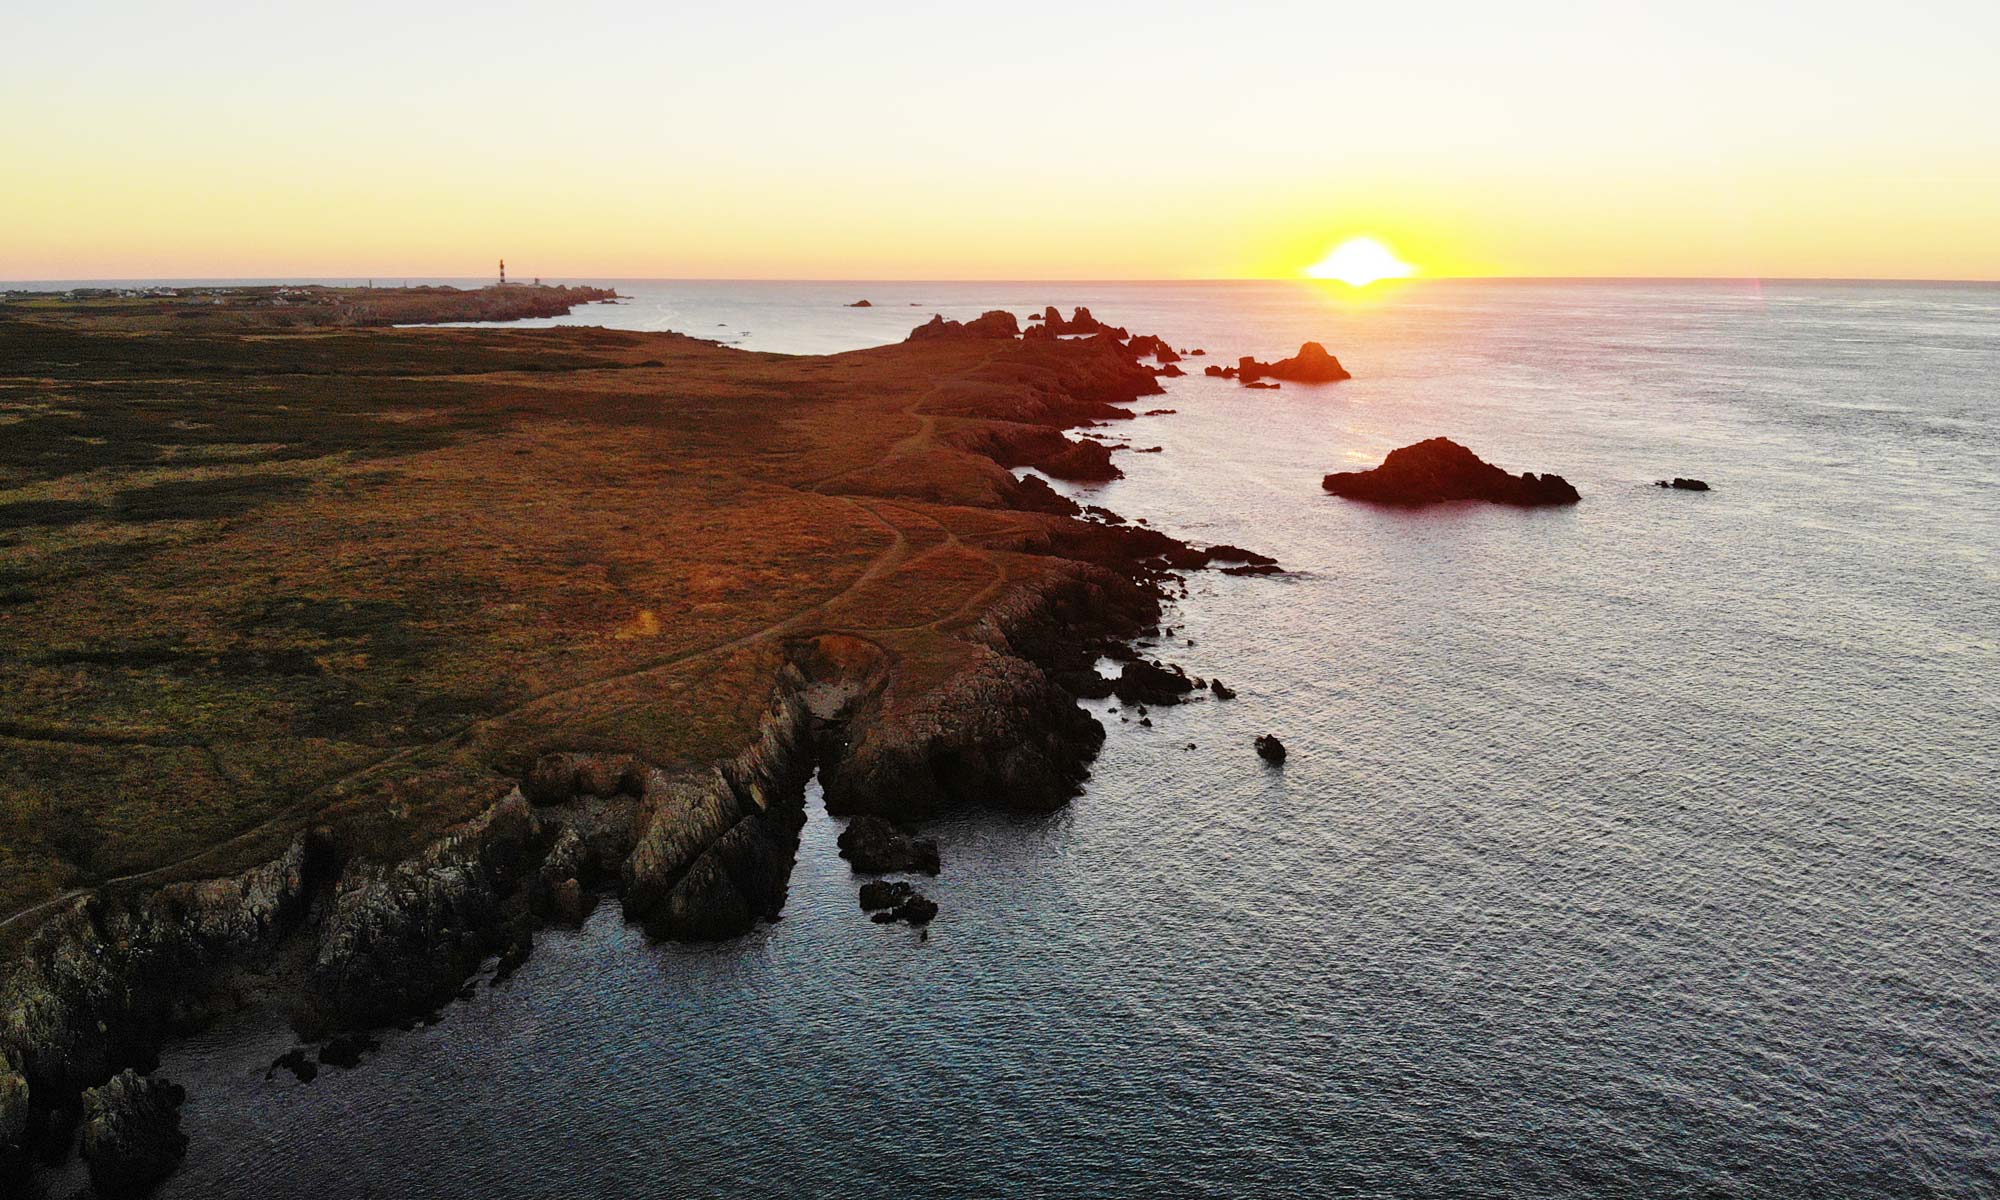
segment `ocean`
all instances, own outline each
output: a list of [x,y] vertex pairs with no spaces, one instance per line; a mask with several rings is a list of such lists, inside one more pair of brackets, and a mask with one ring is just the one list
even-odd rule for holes
[[[1181,535],[1272,552],[1292,573],[1268,579],[1194,574],[1159,654],[1240,694],[1152,712],[1150,729],[1094,703],[1111,734],[1084,795],[1048,818],[962,813],[937,827],[945,862],[929,937],[865,920],[816,791],[783,920],[721,947],[652,945],[606,904],[580,932],[546,931],[521,972],[308,1086],[265,1069],[292,1041],[283,1027],[246,1019],[171,1050],[163,1073],[189,1086],[190,1158],[161,1196],[909,1196],[1976,1197],[2000,1188],[2000,286],[1807,283],[1431,281],[1363,291],[1307,284],[786,284],[637,282],[562,322],[679,330],[758,350],[819,354],[894,341],[927,317],[1086,304],[1101,318],[1210,352],[1148,405],[1178,410],[1101,432],[1162,453],[1118,456],[1127,479],[1068,492]],[[1562,473],[1585,497],[1572,508],[1387,511],[1325,496],[1318,479],[1439,434],[1506,468]],[[1338,385],[1251,392],[1198,374],[1202,363],[1286,354],[1322,340],[1356,376]],[[1250,749],[1268,731],[1292,750],[1275,769]],[[1674,474],[1707,479],[1705,495],[1653,488]]]

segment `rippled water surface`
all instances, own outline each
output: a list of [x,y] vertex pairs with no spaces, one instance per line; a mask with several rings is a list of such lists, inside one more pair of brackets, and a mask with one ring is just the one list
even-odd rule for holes
[[[1966,286],[1435,283],[1357,303],[1293,285],[619,285],[635,299],[570,320],[683,330],[759,349],[819,353],[895,340],[925,316],[1064,303],[1230,360],[1323,339],[1357,376],[1333,387],[1254,392],[1199,377],[1169,382],[1168,415],[1110,431],[1163,454],[1120,457],[1128,476],[1089,498],[1178,533],[1270,550],[1296,573],[1276,580],[1196,575],[1165,654],[1240,689],[1239,699],[1155,711],[1148,730],[1096,705],[1112,734],[1085,796],[1046,820],[967,815],[943,826],[942,914],[926,939],[864,920],[817,794],[784,920],[737,943],[708,949],[650,945],[606,906],[581,933],[547,932],[518,976],[310,1086],[262,1077],[285,1031],[235,1027],[173,1052],[165,1070],[190,1085],[192,1155],[167,1196],[929,1195],[1988,1196],[2000,1193],[2000,823],[1994,778],[2000,762],[2000,288]],[[1586,497],[1573,509],[1383,511],[1322,496],[1318,477],[1440,433],[1507,467],[1564,473]],[[1248,743],[1270,730],[1293,750],[1281,771],[1261,765]],[[1699,496],[1647,486],[1676,473],[1715,484]]]

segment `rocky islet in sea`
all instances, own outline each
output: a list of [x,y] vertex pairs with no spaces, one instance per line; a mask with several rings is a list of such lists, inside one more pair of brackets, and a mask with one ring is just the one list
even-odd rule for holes
[[1439,436],[1391,451],[1380,466],[1369,470],[1326,474],[1321,487],[1333,495],[1380,504],[1411,507],[1458,501],[1482,501],[1524,507],[1576,504],[1581,496],[1561,475],[1526,473],[1516,476],[1483,460],[1463,445]]

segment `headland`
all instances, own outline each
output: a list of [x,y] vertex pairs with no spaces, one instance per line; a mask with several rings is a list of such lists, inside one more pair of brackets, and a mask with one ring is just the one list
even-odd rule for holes
[[[1072,502],[1015,466],[1101,479],[1105,449],[1063,430],[1128,418],[1157,376],[1120,337],[1021,339],[997,316],[872,350],[814,358],[748,353],[685,336],[592,329],[383,329],[371,325],[484,319],[503,289],[368,297],[346,288],[278,306],[262,288],[189,297],[11,297],[0,309],[0,535],[8,554],[0,585],[0,950],[0,1161],[13,1172],[68,1145],[90,1089],[152,1061],[164,1039],[249,1004],[282,1008],[307,1040],[411,1018],[448,1001],[482,961],[519,962],[541,923],[574,920],[604,896],[659,937],[702,941],[740,934],[782,909],[809,773],[820,771],[829,808],[913,828],[953,804],[1047,811],[1076,794],[1104,732],[1075,697],[1100,693],[1099,657],[1135,660],[1130,640],[1155,629],[1175,570],[1266,559],[1229,546],[1205,550]],[[541,289],[531,307],[606,298],[594,289]]]

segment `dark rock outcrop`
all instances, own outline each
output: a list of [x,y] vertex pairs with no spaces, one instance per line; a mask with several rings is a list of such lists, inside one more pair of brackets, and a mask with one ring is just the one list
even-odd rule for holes
[[1076,307],[1072,317],[1066,321],[1054,306],[1048,306],[1042,315],[1041,328],[1049,335],[1072,335],[1109,334],[1123,342],[1129,335],[1125,328],[1106,325],[1094,317],[1087,307]]
[[1377,503],[1412,506],[1463,500],[1481,500],[1519,506],[1574,504],[1580,498],[1575,488],[1559,475],[1526,473],[1515,476],[1478,458],[1470,449],[1441,436],[1392,451],[1380,467],[1368,471],[1335,473],[1323,477],[1323,488],[1334,495]]
[[1307,383],[1335,382],[1351,378],[1350,373],[1319,342],[1305,342],[1294,356],[1271,363],[1261,363],[1249,356],[1242,357],[1236,369],[1237,377],[1246,383],[1265,378]]
[[291,1073],[300,1083],[311,1083],[319,1074],[319,1064],[303,1047],[294,1047],[273,1060],[265,1075],[266,1080],[271,1079],[279,1069]]
[[358,1068],[366,1055],[380,1049],[381,1045],[379,1040],[365,1032],[356,1032],[335,1037],[324,1043],[318,1053],[317,1060],[320,1065],[346,1070],[352,1070]]
[[937,916],[939,905],[919,893],[914,892],[889,909],[872,913],[871,920],[880,925],[903,921],[915,926],[926,925]]
[[1287,749],[1276,735],[1265,734],[1257,737],[1254,744],[1257,754],[1266,761],[1275,764],[1281,764],[1287,759]]
[[168,885],[148,893],[97,893],[70,902],[36,929],[0,978],[0,1136],[15,1122],[6,1099],[16,1092],[9,1078],[17,1075],[29,1084],[31,1125],[41,1115],[78,1105],[82,1091],[132,1063],[149,1061],[168,1032],[239,1007],[230,982],[220,977],[224,968],[269,962],[286,936],[302,924],[312,895],[335,868],[323,841],[301,836],[276,861],[229,878]]
[[869,308],[873,306],[870,300],[864,298],[848,304],[847,307],[856,308]]
[[[904,822],[919,821],[956,804],[1019,811],[1052,811],[1077,792],[1105,735],[1102,727],[1055,678],[1088,667],[1103,646],[1158,621],[1158,595],[1107,570],[1079,562],[1003,599],[974,627],[967,657],[946,684],[906,698],[892,688],[852,722],[852,745],[839,761],[821,764],[827,807],[837,815],[871,812]],[[1107,538],[1124,533],[1118,528],[1073,520],[1066,527]]]
[[1707,491],[1711,490],[1710,486],[1703,480],[1680,477],[1674,477],[1673,479],[1656,481],[1656,487],[1692,491]]
[[1181,361],[1181,356],[1159,337],[1154,335],[1134,335],[1128,341],[1127,348],[1135,357],[1152,356],[1158,363],[1169,364]]
[[1218,678],[1209,680],[1209,690],[1218,700],[1230,700],[1236,698],[1237,692],[1225,684]]
[[883,817],[868,813],[854,815],[839,836],[838,845],[841,856],[848,859],[856,872],[873,874],[902,873],[938,874],[941,867],[937,844],[932,840],[908,838]]
[[305,1034],[371,1026],[443,1004],[458,992],[464,978],[505,945],[509,926],[527,917],[523,887],[541,831],[535,812],[518,790],[473,819],[453,829],[412,858],[392,864],[353,863],[341,877],[322,920],[317,950],[306,972],[306,998],[293,1020]]
[[1230,544],[1216,544],[1207,547],[1203,553],[1208,562],[1222,562],[1275,567],[1278,561],[1270,556],[1255,552]]
[[1026,475],[1016,481],[1009,496],[1009,505],[1018,510],[1077,516],[1086,511],[1083,507],[1059,493],[1040,476]]
[[909,702],[893,702],[859,726],[856,743],[827,786],[827,807],[834,813],[876,812],[904,819],[923,819],[954,803],[1036,811],[1057,809],[1077,791],[1103,735],[1102,727],[1041,669],[1024,660],[988,650],[975,656],[950,683]]
[[1089,439],[1065,440],[1066,446],[1061,451],[1042,457],[1036,465],[1047,474],[1059,479],[1078,482],[1105,482],[1123,477],[1123,472],[1111,459],[1113,448]]
[[718,940],[746,933],[760,920],[775,919],[784,903],[799,831],[804,821],[803,788],[811,766],[811,714],[799,697],[805,682],[796,669],[787,667],[754,743],[728,764],[665,778],[642,802],[639,833],[633,851],[623,864],[624,906],[628,919],[640,921],[652,935],[682,941]]
[[912,885],[903,881],[872,880],[861,885],[858,894],[859,906],[865,911],[874,911],[894,909],[916,894]]
[[127,1068],[104,1084],[84,1092],[81,1150],[97,1195],[108,1197],[140,1194],[174,1170],[186,1152],[187,1139],[180,1129],[180,1108],[185,1099],[184,1089],[160,1079],[142,1076]]
[[1194,690],[1194,683],[1179,666],[1169,668],[1143,659],[1124,663],[1120,674],[1113,684],[1113,692],[1124,703],[1132,704],[1173,705]]
[[1068,438],[1059,429],[1038,425],[1021,425],[1012,428],[985,432],[976,447],[1005,467],[1032,467],[1058,479],[1075,482],[1103,482],[1123,477],[1123,472],[1112,460],[1112,448],[1096,440]]
[[1236,366],[1209,365],[1204,368],[1204,376],[1237,379],[1248,388],[1275,389],[1280,385],[1268,381],[1272,379],[1306,383],[1335,382],[1351,378],[1351,374],[1319,342],[1306,342],[1295,356],[1272,363],[1261,362],[1251,356],[1242,356]]
[[950,321],[937,314],[927,323],[914,329],[906,340],[912,342],[936,339],[1011,339],[1020,335],[1019,325],[1013,313],[994,309],[969,322]]

